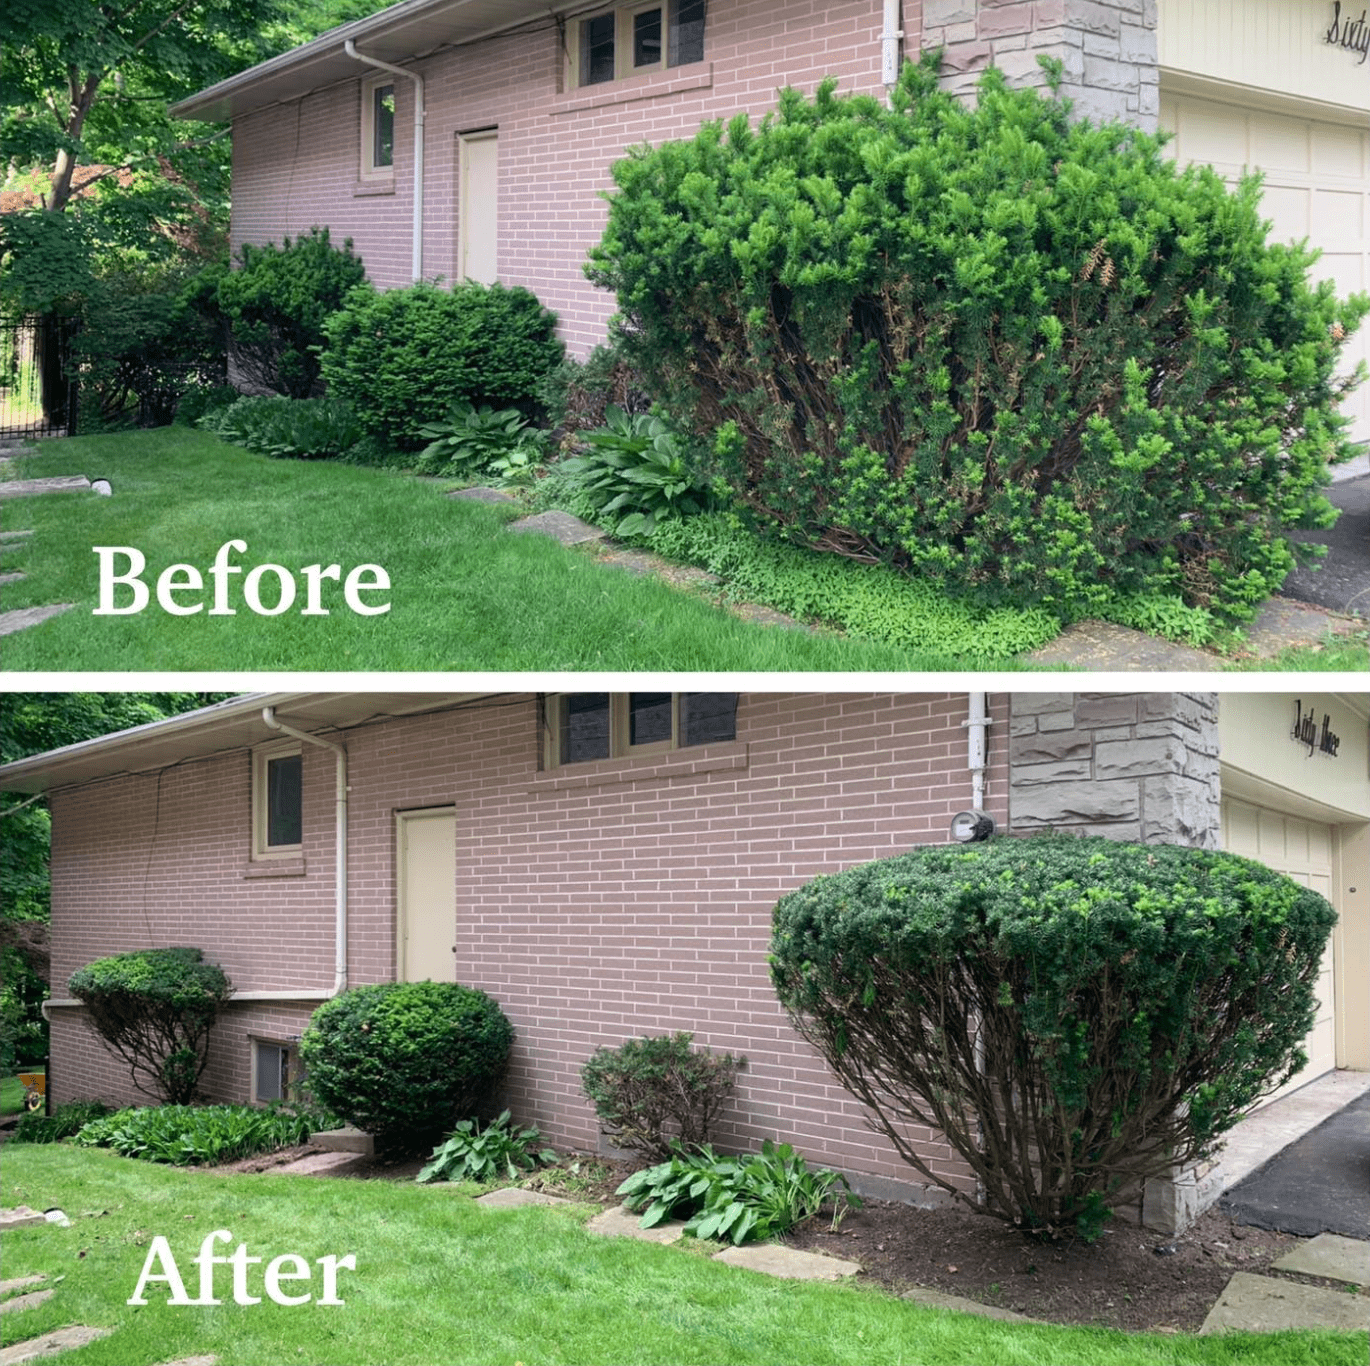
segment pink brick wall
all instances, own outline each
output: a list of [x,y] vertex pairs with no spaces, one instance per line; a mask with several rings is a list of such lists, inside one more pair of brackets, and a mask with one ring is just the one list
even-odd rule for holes
[[[822,77],[832,74],[844,91],[880,92],[881,0],[713,0],[709,7],[704,62],[566,93],[556,30],[490,39],[415,64],[427,87],[424,276],[456,277],[456,134],[495,126],[499,128],[500,280],[527,287],[560,316],[563,337],[581,355],[602,339],[614,301],[585,280],[581,269],[587,250],[599,240],[607,210],[599,194],[612,187],[608,168],[631,145],[691,136],[705,120],[772,109],[779,89],[790,84],[811,91]],[[393,288],[411,281],[412,85],[398,80],[393,190],[379,195],[358,185],[361,80],[374,72],[359,65],[358,79],[240,119],[233,126],[233,244],[269,242],[327,224],[335,240],[351,237],[375,284]],[[905,50],[917,51],[918,0],[904,0]]]
[[[743,695],[735,743],[539,772],[536,700],[510,696],[468,710],[375,724],[346,732],[350,787],[350,974],[354,985],[395,975],[395,812],[453,803],[457,819],[457,978],[493,994],[518,1031],[507,1098],[520,1122],[535,1122],[557,1144],[595,1150],[598,1126],[578,1086],[579,1067],[595,1047],[642,1034],[689,1028],[700,1043],[750,1059],[718,1141],[737,1149],[778,1134],[818,1161],[852,1172],[904,1181],[914,1174],[864,1126],[862,1113],[789,1026],[770,989],[765,957],[773,902],[815,875],[946,838],[950,815],[970,804],[962,695]],[[156,776],[125,777],[54,796],[53,977],[58,996],[73,969],[101,954],[166,943],[195,943],[224,966],[240,991],[328,986],[333,973],[332,755],[305,747],[304,872],[284,877],[244,877],[249,870],[249,757],[242,752],[173,767]],[[243,1100],[249,1092],[249,1034],[281,1040],[302,1031],[310,1005],[243,1004],[232,1007],[218,1029],[207,1083],[215,1097]],[[53,1098],[131,1096],[119,1072],[69,1008],[53,1011]],[[1006,821],[1008,699],[994,697],[988,807]],[[960,1164],[932,1134],[924,1146],[941,1171],[970,1183]]]

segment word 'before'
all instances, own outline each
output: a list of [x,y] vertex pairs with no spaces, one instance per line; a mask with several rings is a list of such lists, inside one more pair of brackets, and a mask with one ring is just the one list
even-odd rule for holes
[[[248,1292],[248,1267],[263,1263],[263,1257],[249,1255],[246,1243],[240,1243],[230,1256],[216,1255],[215,1243],[232,1241],[229,1229],[217,1229],[207,1234],[193,1263],[199,1268],[199,1297],[190,1299],[166,1237],[154,1236],[136,1287],[126,1305],[147,1305],[144,1293],[150,1282],[164,1282],[169,1291],[168,1306],[218,1306],[223,1301],[215,1296],[215,1268],[221,1266],[231,1267],[233,1301],[244,1306],[262,1303],[262,1297]],[[282,1282],[310,1282],[313,1274],[307,1259],[295,1253],[279,1254],[265,1268],[262,1281],[266,1296],[277,1305],[292,1306],[313,1302],[318,1305],[337,1306],[346,1304],[336,1291],[339,1270],[356,1271],[355,1254],[321,1256],[314,1262],[321,1270],[323,1293],[315,1299],[311,1291],[291,1295],[282,1288]]]
[[[244,566],[232,562],[233,555],[247,552],[247,542],[235,538],[221,545],[207,571],[212,584],[212,603],[207,616],[235,616],[238,609],[230,603],[232,575],[243,575],[240,599],[249,612],[261,616],[278,616],[292,609],[299,592],[295,573],[274,563],[259,564],[244,572]],[[391,585],[387,570],[376,564],[360,564],[349,570],[344,578],[340,564],[312,564],[300,569],[306,597],[301,616],[329,616],[331,610],[324,603],[326,581],[340,585],[344,604],[353,614],[368,616],[388,613],[390,601],[365,601],[362,595],[389,592]],[[149,605],[151,593],[142,577],[147,559],[136,547],[105,546],[91,548],[99,561],[99,604],[92,615],[129,615],[141,613]],[[157,605],[169,615],[192,616],[204,610],[205,578],[196,566],[179,562],[163,569],[156,579]],[[128,590],[128,598],[122,605],[115,604],[120,587]]]

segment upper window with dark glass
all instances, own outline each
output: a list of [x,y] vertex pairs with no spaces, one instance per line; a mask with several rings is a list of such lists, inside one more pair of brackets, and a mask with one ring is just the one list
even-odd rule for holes
[[572,87],[594,85],[653,70],[684,65],[703,60],[705,13],[705,0],[660,0],[656,3],[623,6],[574,21],[574,40],[570,45]]
[[601,759],[669,751],[680,748],[734,740],[736,736],[737,693],[659,693],[616,693],[560,694],[546,699],[547,742],[546,761],[549,768]]

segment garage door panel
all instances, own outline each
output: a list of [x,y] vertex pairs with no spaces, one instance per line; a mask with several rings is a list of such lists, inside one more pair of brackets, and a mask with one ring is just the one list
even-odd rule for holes
[[1250,142],[1238,159],[1245,161],[1249,158],[1256,165],[1275,165],[1291,171],[1309,172],[1312,168],[1312,159],[1306,127],[1285,118],[1252,114],[1250,118]]
[[1331,125],[1313,125],[1315,129],[1312,151],[1312,168],[1315,175],[1330,175],[1356,179],[1365,176],[1365,135],[1357,130]]

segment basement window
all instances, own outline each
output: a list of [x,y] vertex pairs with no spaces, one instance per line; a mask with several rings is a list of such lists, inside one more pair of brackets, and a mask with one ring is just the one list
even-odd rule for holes
[[587,693],[550,695],[545,701],[546,737],[543,766],[548,769],[595,760],[661,753],[736,739],[737,693],[697,693],[641,692],[637,693]]
[[391,79],[373,80],[362,82],[362,110],[360,175],[364,178],[393,177],[394,160],[395,85]]
[[255,1102],[287,1101],[293,1073],[291,1048],[289,1044],[254,1039],[252,1063],[252,1097]]
[[594,85],[656,70],[661,70],[702,61],[706,0],[667,0],[657,3],[622,6],[573,21],[568,27],[567,50],[569,69],[568,89]]

